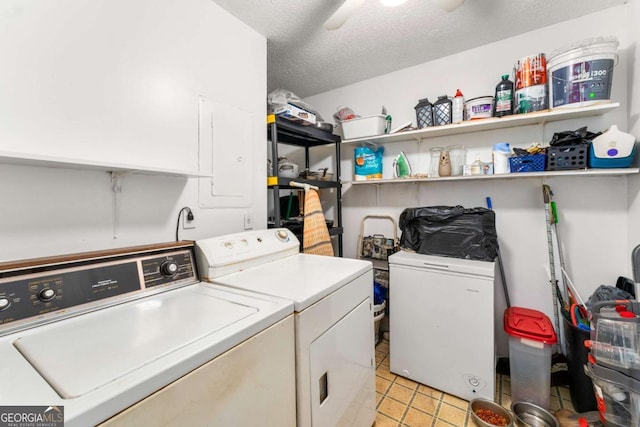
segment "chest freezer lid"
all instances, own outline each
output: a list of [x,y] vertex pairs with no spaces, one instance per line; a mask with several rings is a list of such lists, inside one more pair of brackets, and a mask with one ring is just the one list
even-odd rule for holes
[[372,264],[368,261],[308,254],[298,254],[217,278],[212,282],[245,290],[283,298],[293,301],[295,311],[299,312],[372,269]]
[[388,257],[389,265],[402,266],[426,269],[435,271],[470,274],[480,276],[493,277],[495,273],[495,263],[486,261],[470,260],[458,258],[420,254],[413,252],[399,251]]
[[[218,292],[209,285],[200,284],[186,287],[84,315],[53,324],[16,339],[13,344],[27,360],[64,399],[79,397],[110,383],[126,383],[124,377],[179,351],[189,345],[210,339],[223,348],[226,341],[233,341],[233,336],[247,327],[246,320],[262,311],[254,320],[266,322],[264,315],[266,305],[261,307],[261,301],[239,295],[233,296]],[[211,338],[222,331],[217,341]],[[167,369],[169,360],[162,368]]]

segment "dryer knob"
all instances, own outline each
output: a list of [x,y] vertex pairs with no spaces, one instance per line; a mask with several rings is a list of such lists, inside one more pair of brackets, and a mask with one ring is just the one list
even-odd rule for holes
[[173,261],[166,261],[162,263],[160,267],[160,271],[163,276],[169,277],[173,276],[177,273],[179,268],[177,263]]
[[276,233],[277,238],[283,241],[287,239],[288,239],[289,234],[288,233],[286,230],[278,230]]
[[41,301],[49,301],[53,299],[56,295],[56,293],[53,289],[49,288],[44,288],[39,292],[38,297]]
[[10,307],[10,302],[8,298],[0,298],[0,311],[2,311]]

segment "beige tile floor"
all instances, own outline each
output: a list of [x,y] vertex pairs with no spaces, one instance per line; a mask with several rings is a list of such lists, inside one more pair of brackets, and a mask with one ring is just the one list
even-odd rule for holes
[[[389,369],[389,342],[382,338],[376,347],[376,380],[377,414],[375,427],[401,426],[418,427],[472,427],[476,425],[470,417],[468,401],[459,398],[391,373]],[[508,376],[497,374],[496,381],[496,402],[509,409],[511,404],[510,389],[510,380]],[[551,411],[561,408],[573,409],[568,387],[551,387]]]

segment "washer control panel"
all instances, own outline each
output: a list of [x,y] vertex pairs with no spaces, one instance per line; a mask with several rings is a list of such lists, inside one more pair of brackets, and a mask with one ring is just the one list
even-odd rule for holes
[[162,256],[141,260],[144,279],[145,287],[150,287],[168,284],[186,279],[195,278],[194,265],[191,252],[181,252],[177,253],[170,253]]
[[163,286],[192,283],[197,281],[193,258],[193,247],[188,248],[155,250],[148,253],[122,254],[90,260],[66,261],[59,264],[36,265],[19,271],[0,271],[0,327],[13,322],[33,318],[39,319],[45,317],[50,313],[67,311],[73,307],[81,306],[122,296],[141,294],[148,289],[158,289]]

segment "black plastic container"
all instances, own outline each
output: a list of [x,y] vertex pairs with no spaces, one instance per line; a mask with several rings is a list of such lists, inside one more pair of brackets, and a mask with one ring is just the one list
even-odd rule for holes
[[434,125],[438,126],[452,123],[452,100],[446,95],[438,96],[438,100],[433,104],[433,115]]
[[495,92],[494,117],[500,117],[513,114],[514,96],[514,83],[508,79],[510,75],[502,75],[502,79],[496,87]]
[[591,378],[586,375],[584,371],[584,365],[586,364],[589,351],[584,345],[584,341],[590,339],[590,332],[578,328],[572,325],[567,319],[563,317],[564,323],[564,330],[567,349],[566,347],[569,380],[570,394],[573,406],[576,412],[580,413],[597,410],[597,405]]
[[428,98],[419,99],[419,103],[415,106],[417,123],[418,128],[423,128],[427,127],[434,126],[433,115],[433,105],[429,102]]

